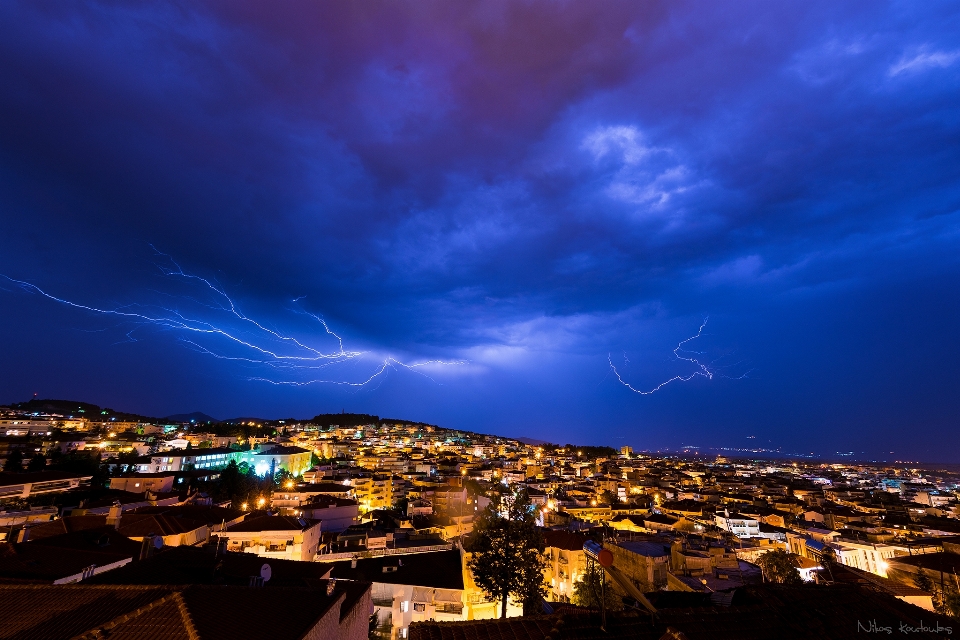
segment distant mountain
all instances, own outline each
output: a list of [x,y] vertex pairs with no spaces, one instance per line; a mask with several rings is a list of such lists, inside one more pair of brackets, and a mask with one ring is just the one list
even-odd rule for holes
[[193,413],[177,414],[164,417],[162,420],[171,422],[182,423],[190,422],[201,423],[211,422],[216,423],[220,421],[202,412],[191,412]]
[[253,422],[257,424],[272,422],[274,420],[247,416],[249,417],[243,417],[229,418],[222,421],[222,422],[235,424]]
[[311,419],[309,422],[322,426],[331,426],[336,425],[342,427],[349,427],[380,423],[379,416],[367,414],[347,413],[341,413],[330,413],[320,414]]
[[516,437],[512,439],[525,444],[533,446],[538,446],[546,444],[550,444],[546,441],[527,437]]
[[154,418],[139,414],[119,411],[109,408],[103,408],[94,404],[72,400],[42,399],[35,398],[25,402],[13,403],[7,406],[26,412],[44,413],[86,418],[92,421],[109,421],[113,420],[143,422],[151,422]]

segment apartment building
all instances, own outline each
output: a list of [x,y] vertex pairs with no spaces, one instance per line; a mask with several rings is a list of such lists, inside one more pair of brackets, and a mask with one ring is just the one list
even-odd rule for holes
[[227,550],[255,554],[262,557],[306,561],[313,561],[316,555],[321,536],[320,522],[309,523],[304,520],[288,516],[261,515],[248,517],[218,535],[227,542]]

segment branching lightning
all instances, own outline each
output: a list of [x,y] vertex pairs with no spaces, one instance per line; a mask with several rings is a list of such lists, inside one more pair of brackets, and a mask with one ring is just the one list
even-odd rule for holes
[[[636,388],[624,380],[612,361],[612,357],[608,353],[608,363],[620,383],[633,392],[642,395],[651,395],[671,383],[689,381],[697,377],[703,377],[711,381],[715,376],[721,375],[718,369],[714,366],[719,359],[708,364],[701,361],[704,353],[685,349],[684,345],[701,337],[709,319],[705,317],[696,334],[679,342],[673,350],[674,356],[679,360],[692,363],[696,367],[693,372],[687,375],[677,375],[661,383],[649,390],[642,390]],[[748,372],[732,379],[741,379],[747,377]],[[624,352],[625,363],[629,362]]]
[[[178,298],[182,302],[188,301],[226,314],[232,322],[228,325],[184,312],[177,308],[148,304],[129,304],[112,308],[105,308],[79,303],[50,293],[31,283],[0,274],[1,278],[25,292],[38,295],[65,306],[92,314],[112,317],[133,328],[126,331],[125,342],[137,342],[132,334],[142,327],[150,326],[179,333],[180,344],[206,356],[284,372],[289,375],[341,365],[371,355],[370,352],[346,350],[341,336],[334,332],[324,318],[303,308],[300,304],[303,296],[292,301],[297,307],[291,311],[310,318],[322,327],[324,337],[335,341],[336,349],[322,349],[271,327],[245,314],[221,286],[213,281],[187,272],[170,256],[154,249],[155,255],[167,262],[157,266],[163,275],[188,281],[204,290],[213,302],[184,296]],[[288,386],[327,384],[360,388],[381,380],[388,370],[405,369],[435,381],[419,369],[433,365],[440,366],[463,365],[468,362],[459,360],[429,360],[411,363],[405,363],[392,356],[386,356],[371,375],[356,382],[333,376],[323,379],[280,379],[264,376],[251,376],[248,380]],[[225,341],[234,353],[225,353],[210,343],[211,339]]]

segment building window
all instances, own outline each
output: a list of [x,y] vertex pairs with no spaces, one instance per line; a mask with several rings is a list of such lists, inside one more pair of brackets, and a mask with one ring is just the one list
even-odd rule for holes
[[405,639],[408,637],[408,628],[404,627],[399,630],[399,637]]
[[400,611],[403,612],[408,612],[409,608],[409,601],[401,601],[400,606]]
[[426,604],[424,603],[414,603],[414,611],[417,612],[425,612],[426,608]]

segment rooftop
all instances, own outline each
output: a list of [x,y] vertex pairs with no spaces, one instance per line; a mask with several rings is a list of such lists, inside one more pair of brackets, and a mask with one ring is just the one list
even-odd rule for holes
[[464,590],[463,573],[460,550],[450,550],[356,559],[356,567],[352,569],[350,560],[335,562],[331,577],[342,579],[448,589]]
[[252,554],[225,552],[215,553],[213,548],[179,546],[165,548],[154,556],[96,576],[86,581],[87,584],[138,585],[175,585],[194,584],[248,586],[250,576],[259,576],[263,565],[268,563],[271,568],[271,579],[264,583],[264,587],[319,587],[324,579],[329,577],[332,564],[278,559],[265,559]]
[[[0,637],[48,640],[86,636],[149,640],[233,640],[241,638],[301,639],[337,601],[354,603],[360,598],[352,591],[369,589],[368,585],[337,585],[333,596],[326,596],[326,589],[286,588],[265,589],[242,587],[204,586],[168,587],[93,585],[43,586],[25,585],[0,585]],[[284,615],[265,615],[280,610]]]
[[[409,640],[542,640],[546,637],[583,640],[661,640],[685,638],[691,640],[805,640],[810,638],[841,639],[865,637],[857,625],[874,619],[877,625],[899,629],[900,622],[912,627],[936,625],[956,627],[955,621],[908,604],[891,596],[850,585],[815,586],[809,585],[792,586],[766,584],[746,586],[736,590],[730,598],[716,597],[720,594],[663,592],[653,594],[658,611],[657,620],[652,622],[646,614],[628,613],[608,614],[606,633],[600,629],[599,613],[566,606],[556,615],[461,622],[418,622],[410,625]],[[941,635],[915,633],[912,637],[945,637]]]

